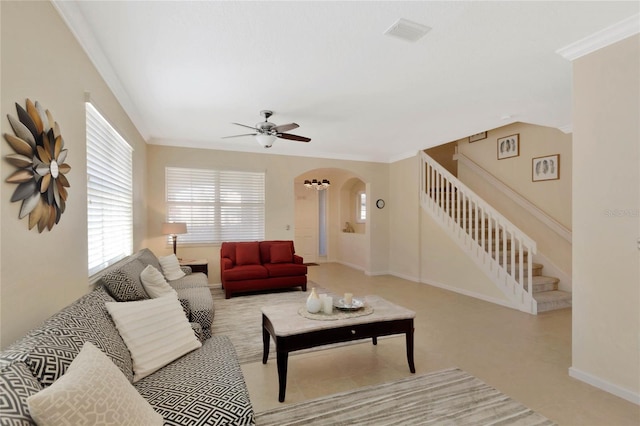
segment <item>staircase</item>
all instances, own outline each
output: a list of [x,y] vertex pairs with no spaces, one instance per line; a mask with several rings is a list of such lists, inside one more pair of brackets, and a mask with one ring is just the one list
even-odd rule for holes
[[421,155],[421,205],[431,216],[502,291],[516,309],[533,314],[571,307],[571,294],[557,289],[559,279],[542,275],[543,266],[530,260],[536,252],[536,243],[423,151]]

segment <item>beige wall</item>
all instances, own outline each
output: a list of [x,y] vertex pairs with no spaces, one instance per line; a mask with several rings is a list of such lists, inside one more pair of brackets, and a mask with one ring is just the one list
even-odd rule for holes
[[[412,157],[390,164],[390,186],[392,190],[383,210],[388,210],[391,217],[390,230],[389,258],[390,272],[397,276],[414,281],[420,281],[420,216],[421,208],[419,202],[419,162],[418,157]],[[372,199],[370,205],[375,206],[375,199]]]
[[413,157],[390,164],[390,184],[393,189],[388,205],[393,219],[391,223],[391,238],[389,248],[390,273],[400,277],[444,288],[499,304],[508,305],[508,301],[497,286],[491,281],[419,205],[419,157]]
[[573,181],[573,272],[574,276],[573,309],[573,352],[571,373],[576,377],[640,403],[640,263],[638,249],[640,233],[640,87],[640,36],[637,35],[578,59],[573,62],[574,156]]
[[[572,136],[552,128],[523,123],[516,123],[488,131],[487,139],[471,143],[466,140],[459,141],[458,146],[459,151],[505,184],[570,231],[572,227],[571,207],[572,189]],[[458,178],[536,242],[538,255],[534,257],[534,261],[544,264],[543,274],[555,276],[561,279],[560,286],[563,290],[571,291],[572,263],[572,244],[503,193],[496,190],[490,183],[460,161],[458,168]],[[558,180],[532,182],[532,158],[560,154],[560,172]],[[520,147],[519,156],[501,160],[497,160],[497,139],[519,133]]]
[[[486,170],[537,206],[546,213],[571,230],[572,217],[571,213],[572,137],[556,129],[524,123],[515,123],[488,131],[487,139],[471,143],[464,141],[458,142],[458,150]],[[532,158],[560,153],[560,179],[540,182],[532,182]],[[500,160],[497,159],[497,139],[514,134],[519,134],[520,146],[519,156]],[[459,178],[468,185],[478,178],[474,175],[467,178],[467,171],[459,170]]]
[[[265,239],[294,239],[295,225],[295,205],[294,180],[309,170],[326,169],[327,174],[322,176],[331,180],[333,186],[329,189],[328,260],[338,261],[338,236],[344,225],[341,221],[339,208],[332,208],[340,205],[339,190],[343,183],[355,175],[367,183],[370,193],[379,198],[385,198],[388,191],[388,164],[262,154],[241,153],[228,151],[204,150],[148,145],[148,237],[146,245],[159,255],[169,254],[171,250],[160,233],[161,224],[165,220],[164,185],[165,167],[222,168],[235,170],[262,171],[266,172],[266,208]],[[388,236],[389,230],[388,217],[383,210],[372,212],[367,239],[371,255],[363,270],[370,274],[386,273],[388,269]],[[198,247],[179,247],[179,256],[189,258],[206,258],[209,262],[210,282],[219,283],[219,245],[206,245]]]
[[[87,271],[85,92],[89,92],[95,104],[134,148],[134,248],[139,248],[146,233],[144,190],[146,161],[145,143],[58,14],[49,2],[0,2],[2,47],[0,110],[2,133],[14,134],[5,115],[17,115],[14,102],[24,106],[26,97],[39,102],[52,113],[59,125],[69,153],[67,162],[73,167],[67,176],[70,182],[69,197],[66,210],[59,223],[51,230],[40,234],[34,229],[29,232],[27,219],[18,220],[20,203],[11,203],[9,199],[16,186],[4,181],[14,168],[2,160],[0,191],[0,266],[0,347],[4,347],[51,315],[89,290]],[[0,145],[1,157],[14,152],[4,140]]]
[[462,140],[448,143],[424,150],[427,154],[441,165],[454,176],[458,176],[458,162],[453,159],[458,143],[467,142],[469,138],[465,138]]

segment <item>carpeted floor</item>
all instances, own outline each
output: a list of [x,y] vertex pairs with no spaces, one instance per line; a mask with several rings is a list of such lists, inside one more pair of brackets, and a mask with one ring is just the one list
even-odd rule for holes
[[271,410],[256,414],[256,424],[260,426],[275,425],[377,425],[508,425],[531,426],[555,425],[554,423],[467,373],[458,369],[450,369],[413,377],[382,385],[372,386],[300,403],[287,405]]

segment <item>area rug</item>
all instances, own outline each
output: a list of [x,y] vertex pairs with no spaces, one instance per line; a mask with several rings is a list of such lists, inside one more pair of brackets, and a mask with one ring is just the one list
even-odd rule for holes
[[[310,292],[304,292],[299,289],[289,289],[237,296],[225,300],[224,290],[220,288],[212,288],[211,292],[214,300],[215,314],[212,329],[213,334],[223,334],[229,336],[235,348],[241,364],[262,360],[262,322],[261,307],[270,305],[284,303],[298,303],[303,307]],[[314,287],[320,294],[328,291],[321,288],[310,281],[307,289]],[[270,341],[270,358],[275,358],[275,349],[272,338]]]
[[255,414],[257,426],[278,425],[377,425],[505,425],[538,426],[555,425],[552,421],[496,390],[475,377],[461,370],[455,368],[423,375],[415,376],[386,384],[367,387],[295,404],[285,405],[275,409]]

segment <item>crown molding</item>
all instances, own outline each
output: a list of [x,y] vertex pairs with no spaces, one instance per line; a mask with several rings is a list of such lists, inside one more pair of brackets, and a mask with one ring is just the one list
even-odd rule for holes
[[76,2],[59,0],[50,1],[65,23],[69,30],[73,35],[87,55],[102,78],[113,93],[145,141],[149,140],[150,134],[135,105],[129,96],[109,61],[100,46]]
[[577,41],[557,50],[556,53],[570,61],[574,60],[617,42],[640,32],[640,14],[635,14],[621,21],[582,39]]
[[574,133],[573,132],[572,122],[563,126],[558,127],[559,130],[566,134]]

